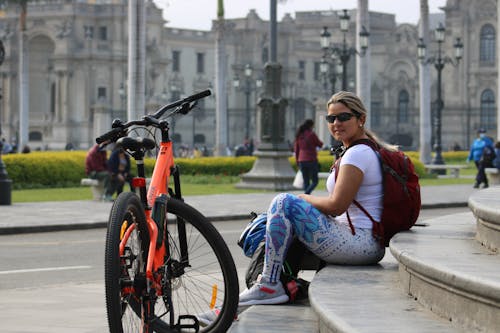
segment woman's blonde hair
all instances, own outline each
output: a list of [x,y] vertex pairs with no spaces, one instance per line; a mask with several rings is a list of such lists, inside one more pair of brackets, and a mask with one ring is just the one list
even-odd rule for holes
[[[345,91],[340,91],[331,96],[326,105],[327,110],[331,104],[341,103],[352,111],[356,116],[358,118],[362,116],[368,117],[367,111],[363,103],[359,97],[353,93]],[[365,132],[368,137],[373,141],[380,145],[380,146],[392,151],[398,150],[398,146],[391,145],[378,138],[374,133],[369,130],[365,128]]]

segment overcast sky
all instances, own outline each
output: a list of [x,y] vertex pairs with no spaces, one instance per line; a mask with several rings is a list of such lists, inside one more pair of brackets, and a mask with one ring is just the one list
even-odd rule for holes
[[[185,28],[199,30],[210,30],[212,22],[216,17],[217,0],[153,0],[157,5],[164,10],[163,15],[168,22],[168,27]],[[357,0],[290,0],[282,1],[278,0],[277,13],[278,20],[281,20],[285,13],[289,13],[293,16],[296,11],[333,10],[357,8]],[[420,0],[369,0],[368,2],[370,11],[389,13],[396,14],[396,23],[411,23],[416,24],[419,18],[420,7],[419,9]],[[265,20],[269,20],[270,0],[224,0],[225,14],[225,18],[238,18],[245,17],[248,13],[250,9],[255,9],[259,17]],[[430,14],[442,12],[439,8],[445,5],[446,0],[428,0]]]

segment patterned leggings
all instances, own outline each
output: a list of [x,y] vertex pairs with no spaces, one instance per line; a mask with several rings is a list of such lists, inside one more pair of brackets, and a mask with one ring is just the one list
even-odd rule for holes
[[349,225],[340,223],[324,214],[304,200],[292,194],[283,193],[276,196],[271,203],[267,213],[266,240],[266,253],[262,275],[265,280],[275,284],[279,280],[283,262],[289,247],[294,237],[298,238],[307,248],[317,256],[328,263],[337,264],[364,265],[378,263],[384,256],[385,250],[372,235],[372,229],[356,228],[356,235],[352,235]]

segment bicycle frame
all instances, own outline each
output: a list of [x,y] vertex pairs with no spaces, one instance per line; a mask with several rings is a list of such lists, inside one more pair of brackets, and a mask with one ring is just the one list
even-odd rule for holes
[[[143,116],[141,120],[124,121],[114,120],[110,131],[96,138],[96,142],[117,142],[136,162],[138,176],[133,179],[132,186],[139,191],[139,197],[131,193],[123,193],[118,196],[111,210],[106,242],[105,265],[106,302],[110,330],[119,331],[123,324],[133,331],[140,325],[143,332],[178,332],[186,329],[198,331],[201,323],[194,311],[204,313],[220,309],[216,320],[210,324],[202,323],[208,332],[227,331],[236,314],[238,301],[238,278],[234,262],[222,237],[205,216],[183,201],[181,194],[180,173],[174,162],[173,144],[169,136],[169,123],[161,118],[167,110],[174,109],[166,118],[181,114],[186,114],[195,107],[197,100],[210,95],[210,90],[205,90],[160,108],[155,114]],[[144,159],[146,152],[157,148],[157,155],[149,188],[146,187]],[[153,133],[149,128],[160,130],[161,140],[159,144],[150,138],[132,135],[128,129],[133,126],[134,133],[136,128],[144,128],[156,140],[158,132]],[[199,279],[200,269],[205,272],[203,280]],[[218,293],[218,287],[222,284],[223,288]],[[205,288],[199,287],[202,280]],[[136,322],[136,315],[142,322]]]
[[[172,173],[179,175],[174,165],[173,146],[171,141],[162,139],[158,156],[154,167],[150,185],[146,196],[145,188],[146,184],[143,160],[140,156],[133,156],[136,158],[138,173],[138,177],[134,178],[134,186],[138,188],[144,207],[150,239],[149,250],[147,257],[146,272],[146,276],[149,281],[153,283],[153,287],[158,287],[154,278],[154,273],[158,268],[164,264],[165,255],[168,253],[164,241],[161,242],[161,246],[157,249],[158,228],[157,224],[151,216],[152,208],[157,197],[168,193],[167,186]],[[123,255],[126,244],[133,228],[130,228],[128,233],[123,236],[120,246],[120,255]],[[178,177],[174,177],[175,187],[177,191],[175,197],[180,198],[180,183]],[[168,137],[168,133],[162,133],[162,138]]]

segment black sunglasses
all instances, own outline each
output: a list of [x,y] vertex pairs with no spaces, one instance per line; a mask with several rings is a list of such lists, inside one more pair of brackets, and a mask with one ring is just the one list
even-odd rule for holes
[[337,120],[341,122],[344,122],[350,120],[351,118],[357,116],[355,115],[357,114],[344,112],[337,115],[332,115],[334,114],[328,115],[326,115],[326,121],[329,123],[334,123],[336,119]]

